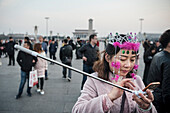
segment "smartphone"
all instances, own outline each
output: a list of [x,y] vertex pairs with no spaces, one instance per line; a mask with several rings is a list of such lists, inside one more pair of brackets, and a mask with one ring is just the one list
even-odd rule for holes
[[157,88],[160,84],[160,82],[153,82],[151,83],[141,91],[146,91],[148,89],[152,90],[152,91]]

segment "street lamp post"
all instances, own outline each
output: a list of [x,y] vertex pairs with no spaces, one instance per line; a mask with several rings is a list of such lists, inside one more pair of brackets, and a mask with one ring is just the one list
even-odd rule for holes
[[[48,39],[48,19],[49,19],[49,17],[45,17],[46,20],[46,35]],[[47,39],[47,40],[49,40]]]
[[59,42],[59,33],[57,33],[57,39]]
[[34,28],[35,38],[36,42],[37,40],[38,27],[36,25]]
[[139,19],[140,21],[140,32],[142,35],[142,21],[145,19],[141,18]]
[[52,41],[52,31],[50,31],[50,38]]

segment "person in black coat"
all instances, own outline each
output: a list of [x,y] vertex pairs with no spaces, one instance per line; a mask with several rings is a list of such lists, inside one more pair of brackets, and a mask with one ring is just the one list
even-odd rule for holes
[[75,51],[76,55],[76,59],[80,59],[79,55],[78,54],[78,50],[82,47],[82,43],[81,42],[80,37],[77,38],[76,47],[76,53]]
[[[94,70],[92,68],[94,64],[94,62],[98,60],[100,58],[98,57],[99,49],[97,45],[96,47],[97,41],[97,36],[96,34],[92,34],[91,36],[90,34],[89,41],[89,42],[81,47],[78,51],[78,53],[79,57],[83,59],[83,71],[88,73],[90,74],[94,72]],[[82,86],[81,84],[81,89],[82,91],[85,82],[87,78],[87,76],[85,75],[83,75]]]
[[154,55],[156,54],[156,46],[151,40],[150,48],[145,51],[144,54],[144,60],[145,66],[143,78],[143,81],[146,87],[148,84],[147,83],[147,79],[149,71],[150,65]]
[[0,57],[1,59],[2,52],[4,48],[3,47],[3,42],[2,44],[3,40],[0,40]]
[[[56,56],[55,55],[57,51],[57,46],[53,38],[52,41],[50,44],[49,48],[50,58],[54,60],[56,60]],[[53,64],[55,63],[50,63]]]
[[67,35],[68,45],[70,45],[74,51],[75,48],[76,50],[76,45],[74,44],[72,39],[68,36]]
[[[29,87],[29,73],[32,69],[32,66],[34,66],[37,60],[37,58],[32,56],[31,55],[26,53],[22,51],[19,51],[17,58],[17,61],[18,63],[21,68],[21,79],[18,93],[15,98],[18,99],[21,97],[24,87],[26,80],[27,79],[28,79],[27,84],[27,94],[30,98],[32,94],[31,93],[31,87]],[[29,42],[24,42],[24,47],[28,49],[30,49],[30,45],[31,46]]]
[[4,51],[5,57],[8,57],[7,49],[8,43],[8,42],[9,41],[5,40],[4,47]]
[[[64,39],[63,42],[64,46],[60,48],[60,52],[59,56],[60,54],[60,59],[62,62],[63,63],[69,66],[73,66],[70,64],[72,63],[73,51],[72,47],[66,43],[69,41],[66,39]],[[63,78],[66,78],[67,70],[67,68],[65,67],[63,67]],[[69,68],[68,79],[67,77],[68,81],[71,81],[71,71]]]
[[7,45],[7,51],[9,58],[9,62],[8,66],[12,65],[11,64],[11,61],[13,61],[13,67],[15,64],[15,55],[14,46],[15,44],[12,37],[9,37],[9,41]]
[[164,49],[163,51],[157,53],[154,57],[151,63],[147,80],[148,84],[152,82],[160,82],[160,83],[159,87],[155,89],[153,93],[154,97],[154,99],[153,103],[155,106],[158,112],[159,113],[170,113],[170,106],[169,108],[170,102],[170,29],[166,31],[161,35],[159,41]]

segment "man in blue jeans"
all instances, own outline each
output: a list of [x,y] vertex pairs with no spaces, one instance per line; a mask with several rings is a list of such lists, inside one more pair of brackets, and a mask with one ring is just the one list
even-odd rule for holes
[[[26,80],[26,79],[28,80],[27,85],[27,94],[30,98],[31,96],[31,87],[29,87],[29,73],[32,69],[32,66],[34,66],[37,60],[36,58],[28,54],[21,51],[20,50],[17,57],[17,61],[21,68],[21,79],[18,93],[15,98],[18,99],[21,97],[23,90]],[[24,47],[28,49],[30,49],[30,43],[28,42],[24,42]]]
[[[93,35],[90,35],[89,39],[89,43],[86,44],[81,47],[78,51],[78,56],[83,59],[83,71],[88,73],[90,74],[94,72],[92,68],[95,61],[97,61],[99,59],[98,56],[99,48],[96,46],[97,42],[97,35],[95,34],[91,34]],[[82,91],[85,82],[87,78],[87,76],[85,75],[83,75],[82,86],[81,84],[81,89]]]

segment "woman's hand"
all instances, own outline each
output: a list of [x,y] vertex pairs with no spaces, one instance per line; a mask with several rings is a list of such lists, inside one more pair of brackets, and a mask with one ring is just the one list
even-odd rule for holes
[[133,97],[134,101],[136,101],[136,102],[139,106],[140,108],[144,109],[148,109],[151,103],[154,99],[154,97],[152,93],[148,88],[146,91],[148,95],[148,97],[146,97],[141,93],[139,93],[139,95],[141,98],[142,99],[138,98],[139,97],[134,94]]
[[[115,87],[113,87],[111,91],[108,95],[111,100],[112,101],[113,101],[118,98],[123,94],[123,90],[119,88]],[[129,89],[134,90],[135,85],[134,84],[131,80],[132,79],[123,79],[123,80],[117,83],[116,84],[120,86],[125,87]]]

